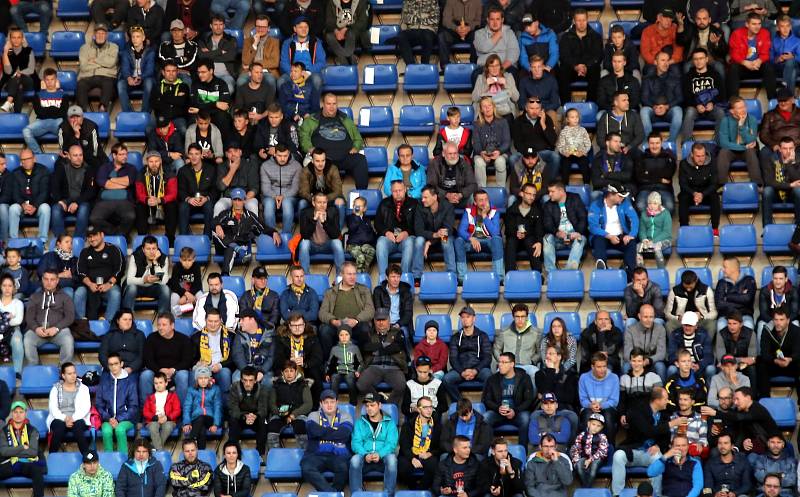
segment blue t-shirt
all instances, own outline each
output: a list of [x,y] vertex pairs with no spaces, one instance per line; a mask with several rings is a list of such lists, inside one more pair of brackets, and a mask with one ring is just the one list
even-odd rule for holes
[[502,402],[512,409],[514,408],[514,378],[503,378],[502,383]]
[[748,42],[748,49],[747,53],[746,60],[750,61],[754,61],[758,58],[757,45],[756,47],[757,39],[755,38],[751,39],[748,39],[747,44]]

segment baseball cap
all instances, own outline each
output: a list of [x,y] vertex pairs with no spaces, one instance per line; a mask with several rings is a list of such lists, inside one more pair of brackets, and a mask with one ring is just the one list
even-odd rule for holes
[[624,185],[620,184],[612,184],[607,187],[607,192],[617,194],[625,198],[626,198],[631,194]]
[[156,157],[161,158],[161,156],[158,152],[151,150],[147,152],[143,155],[143,160],[146,164],[147,160],[151,157]]
[[463,314],[467,314],[471,316],[475,316],[476,315],[475,311],[472,307],[468,306],[464,306],[459,312],[459,317]]
[[390,316],[389,310],[386,308],[379,308],[375,310],[374,319],[379,320],[385,320],[389,319],[389,314]]
[[11,404],[10,412],[17,408],[21,408],[26,411],[27,411],[28,407],[27,403],[23,401],[19,400],[16,401]]
[[327,399],[337,399],[336,393],[329,389],[327,389],[322,392],[320,396],[320,400],[323,401]]
[[685,325],[696,326],[699,320],[698,315],[692,311],[688,311],[684,313],[680,324]]
[[380,394],[367,393],[364,397],[363,400],[365,404],[368,403],[381,403],[383,400]]
[[97,462],[99,459],[97,452],[92,450],[93,451],[89,451],[83,455],[83,463],[88,463]]
[[637,496],[643,496],[641,497],[650,496],[654,496],[654,491],[652,485],[648,482],[643,482],[639,484],[636,492]]
[[295,20],[293,24],[293,26],[296,26],[301,23],[304,22],[308,24],[309,24],[309,22],[306,16],[298,16]]
[[666,95],[660,95],[662,94],[658,95],[654,98],[654,105],[662,105],[669,104],[669,101]]
[[788,88],[784,87],[782,87],[777,90],[776,96],[778,101],[781,101],[793,99],[794,97],[793,91]]
[[557,399],[554,393],[550,392],[543,394],[542,401],[544,403],[553,402],[557,402]]
[[727,354],[723,356],[721,360],[721,364],[736,364],[736,359],[733,355],[729,354]]
[[266,278],[268,277],[268,273],[264,267],[260,266],[253,270],[252,275],[253,278]]
[[103,31],[108,32],[108,26],[104,23],[97,23],[94,30],[95,32],[99,31]]
[[538,18],[532,13],[528,13],[523,16],[522,20],[522,24],[524,25],[528,25],[538,21]]
[[605,424],[605,419],[602,413],[592,413],[589,417],[588,419],[597,421],[603,424]]
[[97,226],[92,225],[87,228],[87,236],[90,236],[98,234],[103,233],[103,229]]
[[673,10],[668,8],[664,8],[658,13],[661,15],[665,17],[667,17],[671,19],[675,19],[676,16],[674,11]]
[[248,308],[243,310],[239,313],[239,317],[240,319],[247,318],[245,317],[250,318],[257,319],[258,317],[257,313],[252,309]]
[[73,105],[68,108],[68,117],[78,116],[83,117],[84,113],[82,108],[77,105]]
[[531,147],[528,147],[523,153],[523,157],[531,158],[534,157],[538,157],[538,151]]
[[170,31],[175,29],[179,29],[181,30],[185,29],[185,26],[181,19],[174,19],[170,24]]
[[236,199],[240,200],[244,200],[246,198],[246,194],[243,188],[234,188],[233,190],[232,188],[230,195],[231,199],[236,200]]

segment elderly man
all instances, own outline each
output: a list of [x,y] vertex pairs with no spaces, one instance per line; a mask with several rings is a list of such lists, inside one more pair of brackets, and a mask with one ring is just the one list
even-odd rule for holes
[[433,186],[442,200],[448,202],[455,208],[465,208],[478,187],[473,168],[468,159],[459,155],[458,145],[448,141],[443,148],[442,156],[434,159],[427,169],[427,178],[428,184]]
[[330,289],[326,291],[322,303],[319,308],[319,319],[321,323],[318,333],[325,357],[328,357],[331,349],[337,341],[339,327],[343,324],[350,326],[353,331],[352,336],[355,342],[360,345],[367,342],[371,330],[370,323],[375,313],[375,309],[369,288],[356,281],[356,267],[354,263],[347,261],[342,264],[341,281]]
[[114,43],[108,41],[108,27],[103,23],[95,25],[94,38],[86,41],[79,51],[79,67],[77,89],[76,93],[78,106],[89,112],[89,91],[99,88],[101,92],[100,99],[100,112],[106,112],[111,110],[111,103],[116,86],[117,74],[119,70],[119,63],[118,59],[119,47]]
[[401,266],[403,273],[410,272],[414,258],[414,251],[423,251],[425,239],[422,235],[423,231],[422,217],[418,214],[420,204],[418,200],[408,195],[408,190],[403,180],[393,180],[391,184],[391,195],[380,202],[375,218],[375,231],[379,235],[376,246],[376,258],[379,274],[385,273],[389,263],[389,256],[397,252],[401,252]]
[[390,385],[391,391],[388,401],[400,407],[406,386],[405,377],[407,372],[406,351],[403,336],[399,327],[389,325],[389,309],[381,308],[375,310],[374,321],[374,329],[368,336],[366,341],[362,341],[361,349],[363,353],[365,370],[362,371],[357,383],[359,392],[377,394],[376,388],[379,383],[384,381]]

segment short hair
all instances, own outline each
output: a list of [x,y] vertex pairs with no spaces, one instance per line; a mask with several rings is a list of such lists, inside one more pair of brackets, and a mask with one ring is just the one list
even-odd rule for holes
[[732,310],[725,316],[727,320],[733,320],[738,322],[741,323],[743,322],[743,317],[741,312],[737,310]]
[[779,23],[783,22],[787,22],[791,23],[792,21],[791,17],[785,14],[780,14],[776,19],[776,26],[778,22]]
[[578,8],[573,10],[573,18],[578,15],[584,15],[588,16],[588,12],[586,9],[582,8]]
[[325,150],[319,147],[315,147],[311,152],[312,157],[315,156],[326,155],[326,154]]
[[648,136],[648,141],[652,138],[656,138],[660,140],[663,140],[662,135],[657,131],[652,131]]
[[455,106],[450,106],[452,107],[448,107],[446,113],[447,117],[453,117],[461,114],[459,107]]
[[692,145],[691,150],[692,152],[702,150],[706,154],[707,150],[704,144],[700,142],[696,142]]
[[189,144],[187,148],[187,152],[193,150],[195,150],[202,153],[202,148],[198,143],[194,142],[194,143]]
[[122,361],[120,354],[117,352],[112,352],[108,354],[106,363],[107,362],[108,364],[108,360],[113,358],[120,359],[118,360]]
[[61,375],[65,374],[65,371],[70,367],[75,367],[75,363],[68,361],[63,363],[62,363],[60,367],[60,373]]
[[142,246],[146,245],[150,245],[154,244],[158,245],[158,240],[152,235],[145,235],[145,236],[142,240],[141,244]]
[[591,357],[591,364],[593,367],[596,363],[600,362],[604,362],[608,363],[608,356],[606,352],[600,351],[596,351],[598,352],[593,353]]
[[49,76],[56,76],[57,78],[57,70],[54,68],[50,67],[43,69],[42,77],[43,79]]
[[207,278],[207,282],[209,282],[213,279],[220,279],[221,281],[221,274],[218,272],[212,272],[208,274]]
[[21,257],[21,251],[19,248],[13,247],[7,247],[5,250],[5,255],[7,258],[9,254],[14,253]]
[[[786,143],[790,143],[794,145],[794,140],[789,136],[783,136],[779,141],[780,144]],[[773,272],[774,274],[774,269]]]
[[325,100],[325,99],[329,97],[333,97],[337,99],[338,102],[338,98],[337,96],[334,92],[328,91],[321,94],[320,100],[321,102]]
[[[52,267],[48,268],[43,271],[43,275],[45,274],[49,274],[54,275],[58,278],[58,273],[56,269]],[[6,276],[12,280],[16,286],[16,282],[13,277],[8,273],[4,273],[3,277],[1,278],[0,279],[0,283],[4,280]]]
[[723,437],[727,437],[732,443],[733,438],[731,433],[727,431],[721,431],[717,438],[717,442],[719,442]]
[[761,23],[763,21],[762,16],[752,11],[747,15],[746,22],[748,22],[752,20],[757,20]]
[[282,112],[282,109],[279,103],[275,102],[273,102],[267,106],[266,111],[269,113],[275,113]]
[[555,437],[550,433],[546,433],[541,436],[540,441],[540,446],[545,441],[553,443],[557,443]]
[[275,147],[275,151],[280,153],[284,153],[289,151],[289,148],[283,143],[278,143]]
[[255,19],[255,21],[261,21],[265,20],[269,23],[270,22],[270,18],[268,15],[264,14],[258,14]]
[[422,401],[425,400],[430,401],[428,402],[433,402],[432,398],[428,396],[424,395],[417,399],[416,405],[419,406]]
[[741,96],[737,95],[736,95],[729,97],[729,107],[731,108],[736,104],[740,102],[744,102],[744,100]]
[[195,445],[196,448],[197,444],[197,441],[193,438],[184,438],[182,442],[182,448],[186,448],[187,445]]
[[357,268],[356,264],[352,261],[344,261],[346,262],[342,263],[341,269],[342,271],[346,268],[352,268],[357,270]]
[[785,305],[784,306],[783,304],[773,309],[772,308],[772,313],[771,313],[773,318],[777,315],[781,315],[786,317],[790,316],[788,310]]
[[402,270],[399,264],[393,263],[387,268],[385,273],[387,277],[391,274],[398,274],[402,275]]
[[297,369],[299,368],[294,360],[289,359],[285,361],[284,362],[282,366],[281,371],[288,369],[298,370]]
[[221,317],[221,315],[220,311],[216,308],[211,308],[206,311],[206,317],[208,317],[210,315],[216,315]]
[[166,374],[160,371],[159,371],[155,373],[153,377],[155,379],[160,379],[166,382],[167,381],[167,377]]
[[305,274],[305,271],[303,267],[298,264],[294,264],[296,265],[292,265],[289,269],[289,273],[296,271],[303,271]]
[[299,68],[301,71],[305,71],[306,69],[306,67],[304,63],[300,61],[296,61],[291,64],[292,68],[293,67]]
[[740,393],[751,398],[753,397],[753,391],[751,387],[743,386],[738,388],[734,391],[737,393]]
[[[612,53],[611,58],[616,57],[623,57],[627,62],[627,55],[621,50],[617,50]],[[627,93],[626,91],[622,91],[622,93]],[[619,93],[621,92],[617,92],[615,93]]]
[[258,372],[256,368],[252,366],[248,365],[243,368],[241,372],[241,377],[248,376],[255,378],[256,378]]
[[616,99],[618,97],[623,95],[631,97],[628,91],[624,90],[618,90],[614,92],[613,95],[612,99]]
[[500,354],[500,357],[504,357],[514,363],[516,362],[516,358],[514,353],[510,352],[504,352]]
[[175,320],[175,319],[172,313],[168,312],[162,312],[157,315],[156,320],[157,321],[161,319],[167,319],[170,323],[174,324]]
[[692,354],[688,349],[682,348],[677,351],[676,355],[678,360],[680,360],[686,357],[692,358]]
[[708,56],[708,50],[704,48],[700,47],[698,47],[694,49],[691,54],[692,57],[696,54],[700,53],[706,56]]
[[198,62],[196,67],[198,68],[202,66],[206,67],[210,72],[214,72],[214,64],[210,59],[204,58]]
[[225,23],[225,18],[219,14],[212,14],[210,18],[210,22],[212,23],[216,21],[220,21],[224,23],[223,24]]
[[623,27],[623,26],[616,24],[612,26],[611,27],[609,31],[609,39],[611,34],[617,33],[621,33],[625,36],[625,31]]
[[638,357],[643,357],[647,354],[646,353],[641,347],[633,347],[629,355],[629,358]]
[[473,198],[478,195],[487,195],[488,197],[488,192],[485,190],[481,188],[478,188],[473,194]]
[[768,478],[773,478],[777,479],[780,485],[782,485],[782,474],[778,473],[771,472],[771,473],[766,474],[764,478],[764,484]]
[[649,274],[646,267],[642,266],[637,266],[633,271],[634,276],[635,275],[643,275],[641,274],[647,275]]
[[682,394],[683,395],[690,397],[691,401],[695,399],[695,392],[693,389],[685,388],[684,388],[677,391],[677,395],[679,398]]
[[453,445],[458,442],[463,443],[471,443],[470,439],[463,435],[456,435],[453,440]]
[[516,303],[512,308],[512,317],[514,313],[520,312],[524,312],[529,315],[529,308],[526,304],[522,303]]
[[397,153],[399,154],[400,151],[406,149],[411,151],[413,155],[413,149],[410,144],[403,143],[397,147],[396,152]]
[[530,64],[533,64],[535,62],[540,62],[544,63],[544,59],[538,54],[533,54],[535,55],[530,56],[529,61]]
[[430,195],[437,196],[438,194],[437,190],[435,186],[430,184],[426,184],[421,190],[423,193],[427,191]]
[[193,248],[188,246],[185,246],[181,249],[180,254],[180,259],[184,259],[185,260],[195,256],[195,252]]
[[[621,134],[617,132],[609,132],[606,136],[606,141],[611,141],[612,138],[617,137],[621,139]],[[616,97],[616,92],[615,95]]]
[[200,109],[197,114],[196,116],[196,120],[200,120],[209,121],[211,120],[211,116],[208,110],[204,109]]
[[286,322],[291,323],[299,320],[303,320],[305,323],[305,318],[303,314],[297,311],[293,311],[295,312],[290,313]]
[[664,387],[660,386],[655,386],[657,387],[653,387],[653,389],[650,394],[650,400],[651,402],[662,399],[668,393],[666,389]]
[[507,440],[504,437],[500,436],[499,437],[495,437],[492,442],[492,448],[494,448],[499,445],[509,445]]
[[[233,110],[233,118],[241,118],[248,119],[248,112],[242,108]],[[237,141],[233,141],[228,144],[226,148],[241,148],[241,144]]]
[[501,18],[504,18],[504,12],[502,9],[493,6],[488,9],[487,14],[487,20],[491,15],[493,13],[499,13],[501,16]]
[[693,270],[688,270],[683,272],[681,276],[681,284],[686,285],[693,284],[697,282],[698,278],[697,274]]
[[114,156],[122,150],[128,151],[128,150],[127,146],[123,143],[122,142],[118,142],[112,146],[111,151],[111,152]]
[[467,397],[463,397],[457,401],[456,408],[456,413],[460,416],[465,416],[473,411],[473,405],[471,401]]
[[[548,188],[551,187],[562,190],[565,190],[565,184],[560,181],[553,181],[555,182],[551,182],[548,186]],[[572,110],[576,110],[574,109],[569,109]]]

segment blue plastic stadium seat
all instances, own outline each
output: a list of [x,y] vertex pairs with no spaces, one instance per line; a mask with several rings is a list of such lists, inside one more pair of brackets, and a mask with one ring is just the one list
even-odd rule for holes
[[0,140],[7,142],[19,142],[23,141],[22,132],[25,127],[29,125],[29,118],[28,114],[20,113],[2,113],[0,116]]
[[449,342],[453,332],[451,319],[449,315],[441,314],[420,314],[415,317],[414,336],[414,342],[417,343],[421,341],[425,338],[425,325],[428,321],[432,320],[437,322],[439,326],[439,330],[438,337],[445,342]]
[[565,323],[568,332],[576,338],[580,336],[582,330],[580,316],[579,312],[547,312],[545,316],[542,330],[544,335],[549,332],[552,321],[556,318],[562,319]]
[[118,452],[99,452],[99,457],[100,465],[110,473],[115,480],[117,477],[122,466],[127,460],[128,455]]
[[125,47],[125,33],[121,31],[109,31],[107,37],[108,41],[117,45],[119,49],[119,53],[123,51]]
[[[695,142],[690,140],[682,142],[681,151],[681,157],[686,158],[690,156],[692,147]],[[713,157],[716,153],[717,149],[717,144],[712,141],[697,141],[705,146],[707,154]],[[696,124],[695,128],[699,127]]]
[[263,234],[258,237],[256,241],[256,251],[255,258],[257,262],[278,263],[287,263],[291,261],[291,253],[288,248],[289,234],[281,234],[282,242],[279,246],[275,246],[274,241],[271,236]]
[[[92,320],[88,322],[90,330],[99,338],[108,333],[110,329],[110,323],[105,320]],[[74,345],[76,351],[85,352],[98,352],[101,343],[99,339],[98,341],[76,341]],[[53,351],[57,350],[54,346]]]
[[[613,325],[623,331],[625,330],[625,320],[621,311],[613,311],[609,312]],[[594,321],[597,313],[596,311],[592,311],[587,314],[586,323],[587,328]]]
[[402,0],[370,0],[370,4],[374,12],[379,14],[388,13],[397,13],[401,12],[403,3]]
[[676,251],[681,257],[688,256],[699,256],[710,257],[714,253],[713,231],[710,226],[681,226],[678,232],[678,236],[676,246]]
[[39,396],[48,395],[53,384],[59,380],[59,370],[56,366],[40,365],[28,365],[23,368],[21,384],[19,391],[23,396]]
[[596,103],[589,101],[587,102],[568,102],[564,104],[564,108],[565,112],[570,109],[574,108],[578,110],[581,116],[581,125],[590,131],[596,129],[597,123],[596,118],[598,111],[598,107]]
[[475,118],[475,111],[473,105],[451,105],[445,104],[441,106],[439,116],[439,124],[446,126],[448,122],[447,112],[450,107],[457,107],[460,111],[461,119],[460,124],[467,128],[472,128]]
[[404,134],[433,134],[436,123],[436,119],[432,105],[406,105],[401,108],[399,117],[398,130]]
[[191,317],[186,317],[182,318],[175,318],[175,331],[190,337],[195,331],[193,326]]
[[[366,217],[373,217],[376,215],[377,209],[383,197],[381,190],[377,189],[366,189],[362,190],[354,189],[349,191],[348,200],[355,193],[364,198],[367,202]],[[352,212],[350,208],[350,204],[349,200],[346,210],[348,214]]]
[[582,301],[585,287],[585,285],[583,273],[579,270],[558,270],[549,272],[548,279],[547,296],[550,301]]
[[361,90],[365,93],[388,92],[394,93],[397,89],[398,85],[398,74],[396,65],[386,64],[374,64],[365,66],[363,74]]
[[236,40],[237,50],[240,54],[242,50],[244,42],[244,35],[241,29],[225,28],[224,31],[231,36]]
[[6,154],[6,172],[12,172],[20,167],[20,162],[19,155],[11,153],[12,154]]
[[16,248],[24,250],[27,249],[33,249],[33,253],[26,255],[32,255],[37,254],[33,257],[24,257],[24,252],[20,263],[25,266],[33,266],[38,265],[44,252],[44,244],[42,239],[38,238],[12,238],[8,240],[7,245],[8,248]]
[[612,497],[611,492],[608,488],[576,488],[573,493],[573,497]]
[[89,19],[91,15],[88,4],[85,0],[59,0],[56,12],[56,17],[63,21],[70,20],[82,20]]
[[[772,280],[773,266],[766,266],[762,269],[761,278],[761,286],[765,286],[769,284]],[[792,266],[785,266],[787,273],[788,279],[792,282],[793,286],[796,286],[798,279],[798,272],[796,267]]]
[[268,275],[268,287],[273,290],[280,295],[287,287],[287,278],[282,274],[280,275]]
[[589,292],[590,298],[598,300],[622,299],[624,295],[624,291],[627,284],[627,277],[625,271],[620,269],[608,269],[604,270],[593,270],[590,277]]
[[357,273],[356,278],[356,282],[361,284],[365,286],[369,289],[372,290],[372,282],[371,277],[369,273]]
[[49,413],[47,409],[28,409],[27,414],[27,418],[32,426],[36,428],[40,435],[40,439],[45,440],[49,431],[47,423],[47,418]]
[[466,302],[496,302],[499,297],[499,293],[500,281],[497,274],[492,271],[471,271],[466,273],[463,283],[462,294],[462,299]]
[[757,99],[745,99],[746,108],[749,115],[753,117],[758,122],[762,121],[763,114],[763,110],[760,101]]
[[787,255],[792,253],[788,246],[789,242],[791,241],[794,230],[794,224],[771,224],[764,226],[762,234],[762,249],[765,255],[769,256],[776,255]]
[[82,31],[56,31],[51,34],[51,46],[49,54],[55,61],[66,60],[77,60],[80,48],[85,42],[85,33]]
[[146,337],[150,335],[153,331],[153,323],[151,320],[143,319],[136,319],[135,324],[136,328],[140,330]]
[[150,114],[142,112],[121,112],[117,114],[114,135],[119,140],[135,140],[142,141],[146,139],[145,130],[150,121]]
[[69,70],[65,71],[57,71],[57,78],[60,83],[61,88],[67,96],[74,97],[77,87],[77,73],[74,71]]
[[236,294],[237,298],[240,298],[246,291],[244,278],[241,276],[222,276],[222,282],[224,288],[230,290]]
[[753,182],[742,182],[734,183],[728,182],[723,186],[722,201],[722,211],[726,213],[754,213],[758,211],[759,207],[759,197],[757,184]]
[[323,92],[346,93],[357,93],[359,81],[358,76],[358,67],[349,65],[347,66],[326,66],[323,70],[322,75],[324,83]]
[[13,367],[9,366],[0,367],[0,381],[3,381],[6,385],[13,398],[16,387],[16,376]]
[[161,463],[164,475],[168,476],[172,463],[171,453],[165,450],[161,450],[157,451],[153,451],[153,457]]
[[122,254],[123,258],[128,255],[127,237],[123,235],[107,235],[104,237],[104,241],[119,248]]
[[[595,31],[604,39],[603,27],[601,21],[589,21],[589,27]],[[604,6],[604,2],[601,0],[578,0],[587,9],[592,8],[587,5],[594,3],[598,4],[601,10]],[[602,1],[602,5],[600,4]]]
[[206,236],[200,235],[176,235],[174,243],[174,252],[172,258],[172,263],[178,263],[180,260],[180,252],[185,246],[194,249],[197,260],[199,264],[204,265],[208,263],[211,253],[211,242]]
[[434,64],[411,64],[406,67],[406,71],[404,77],[403,89],[405,93],[416,92],[425,92],[434,93],[438,91],[439,85],[439,74],[438,67]]
[[284,482],[289,481],[296,482],[300,481],[302,477],[301,464],[303,453],[303,449],[293,448],[273,448],[267,453],[265,470],[264,475],[272,484],[274,489],[278,490],[274,482]]
[[471,92],[473,87],[471,79],[473,73],[476,69],[478,65],[471,63],[450,63],[445,66],[443,84],[444,89],[450,93]]
[[29,46],[31,47],[35,57],[40,59],[45,56],[46,41],[46,37],[45,33],[37,32],[25,32],[24,36]]
[[504,296],[507,301],[512,303],[521,302],[537,302],[541,299],[542,277],[540,271],[528,270],[507,271],[504,281]]
[[145,236],[152,236],[156,239],[158,243],[158,247],[162,254],[169,255],[169,240],[166,235],[137,235],[131,245],[131,249],[134,251],[141,245],[143,240]]
[[797,423],[797,405],[794,399],[787,397],[765,397],[758,400],[765,407],[775,421],[779,428],[787,430],[793,430]]
[[394,127],[394,115],[391,107],[385,106],[373,106],[371,107],[364,107],[360,110],[358,118],[358,129],[361,134],[365,136],[377,136],[384,135],[389,136],[393,133]]
[[53,153],[43,153],[41,154],[35,154],[35,161],[40,164],[45,165],[51,173],[54,171],[55,163],[58,159],[58,155]]
[[80,466],[82,462],[82,454],[78,451],[73,452],[57,452],[48,454],[47,459],[48,472],[44,477],[45,483],[49,485],[66,486],[70,477]]
[[490,187],[488,186],[483,188],[488,194],[490,202],[491,207],[495,208],[500,214],[504,214],[506,210],[507,198],[507,191],[505,187]]
[[449,272],[424,272],[421,279],[419,295],[419,300],[425,303],[455,303],[458,281],[455,273]]
[[[382,403],[381,408],[382,412],[392,418],[399,427],[400,420],[400,414],[398,409],[396,405],[386,402],[388,403]],[[360,412],[360,416],[366,415],[366,407],[363,403]]]
[[591,190],[589,185],[583,185],[567,185],[565,190],[570,193],[577,194],[581,199],[584,204],[588,209],[590,202],[590,192]]
[[385,174],[388,168],[388,155],[385,147],[376,147],[371,146],[367,147],[364,147],[363,151],[367,161],[368,171],[370,175],[381,176]]
[[370,37],[374,38],[373,34],[377,29],[377,43],[372,43],[371,50],[373,54],[394,54],[396,51],[396,46],[397,38],[400,33],[400,26],[395,24],[382,24],[384,25],[370,27]]
[[706,267],[698,268],[700,267],[689,267],[685,268],[681,267],[676,270],[675,277],[675,285],[680,284],[681,279],[681,275],[686,271],[690,270],[696,273],[700,281],[708,286],[713,288],[713,281],[712,274],[710,269]]
[[305,279],[306,284],[312,288],[317,292],[320,302],[321,302],[323,298],[325,293],[330,287],[330,282],[327,275],[315,274],[306,274]]
[[477,313],[476,316],[474,326],[479,329],[485,332],[488,336],[491,342],[493,342],[495,333],[495,322],[494,318],[492,314],[484,313]]
[[260,471],[261,457],[259,453],[256,449],[243,449],[241,457],[243,463],[250,469],[252,482],[255,483],[259,480]]
[[84,118],[89,120],[93,122],[97,125],[98,135],[101,140],[107,140],[109,136],[110,132],[110,120],[108,112],[84,112]]
[[723,256],[728,255],[743,255],[754,256],[757,249],[756,233],[755,226],[751,224],[728,224],[720,227],[719,236],[719,251]]
[[663,268],[661,269],[648,269],[648,276],[651,281],[659,286],[661,290],[662,297],[665,298],[667,297],[670,291],[671,287],[670,282],[670,278],[668,270]]

